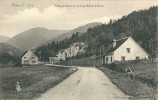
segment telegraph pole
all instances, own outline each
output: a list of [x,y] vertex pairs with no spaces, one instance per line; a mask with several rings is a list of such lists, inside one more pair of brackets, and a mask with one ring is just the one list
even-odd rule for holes
[[94,48],[94,52],[93,57],[94,55],[93,67],[95,64],[95,58],[96,52],[96,48]]
[[102,45],[101,48],[101,54],[100,61],[102,65],[102,60],[104,63],[103,59],[104,49],[104,45]]
[[71,54],[71,46],[70,49],[70,68],[72,65]]

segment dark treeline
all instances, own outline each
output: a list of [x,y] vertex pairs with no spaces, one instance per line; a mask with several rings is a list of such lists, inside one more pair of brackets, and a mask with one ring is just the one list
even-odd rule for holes
[[11,55],[8,53],[2,53],[4,54],[0,54],[0,67],[11,66],[15,66],[16,67],[21,65],[21,62],[19,61],[21,61],[19,57],[14,57],[16,56]]
[[113,38],[118,39],[125,37],[131,36],[153,57],[156,56],[157,38],[157,7],[158,9],[157,5],[156,7],[151,7],[150,9],[146,10],[135,11],[130,14],[126,16],[124,16],[120,19],[116,20],[112,20],[112,18],[109,23],[100,25],[93,28],[89,28],[84,34],[74,33],[72,36],[72,37],[64,39],[63,41],[57,42],[53,42],[43,46],[39,47],[36,50],[36,54],[41,58],[39,59],[48,61],[49,58],[47,57],[54,56],[55,56],[59,50],[66,48],[71,44],[75,42],[84,42],[88,44],[88,48],[87,48],[85,53],[79,56],[82,57],[86,57],[94,55],[99,55],[105,52],[106,52],[107,48],[111,45]]
[[22,55],[22,51],[6,43],[0,43],[0,67],[13,66],[20,66],[20,61],[21,63],[20,56]]

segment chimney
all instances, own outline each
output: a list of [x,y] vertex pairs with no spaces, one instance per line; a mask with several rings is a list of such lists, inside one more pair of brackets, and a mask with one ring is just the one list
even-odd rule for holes
[[113,49],[116,45],[116,39],[113,39]]

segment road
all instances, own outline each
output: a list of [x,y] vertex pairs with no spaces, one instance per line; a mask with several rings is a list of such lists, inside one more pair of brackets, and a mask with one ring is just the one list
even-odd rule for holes
[[96,68],[82,67],[78,67],[78,71],[73,74],[65,80],[53,88],[49,90],[45,93],[39,98],[36,100],[128,100],[128,96],[127,96],[113,84],[105,74]]

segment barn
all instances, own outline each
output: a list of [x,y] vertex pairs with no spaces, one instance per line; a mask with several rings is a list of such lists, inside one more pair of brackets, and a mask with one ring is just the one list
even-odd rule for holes
[[114,39],[112,44],[105,54],[102,57],[102,64],[108,64],[112,63],[116,61],[122,61],[135,60],[144,59],[148,59],[149,55],[150,56],[136,41],[131,37],[126,37],[118,40]]

